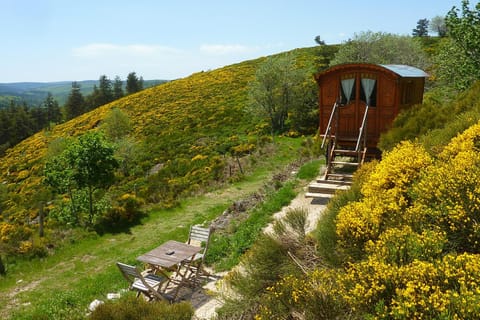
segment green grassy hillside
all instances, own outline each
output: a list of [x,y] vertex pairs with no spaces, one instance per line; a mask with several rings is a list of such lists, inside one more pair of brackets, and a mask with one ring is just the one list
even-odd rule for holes
[[[131,135],[135,147],[130,164],[132,169],[128,175],[117,174],[117,182],[109,191],[111,202],[133,192],[147,201],[167,206],[175,205],[178,198],[199,192],[202,188],[229,178],[223,173],[228,166],[231,148],[244,145],[253,150],[262,143],[263,132],[257,128],[258,122],[244,111],[248,102],[247,85],[254,77],[256,66],[265,59],[260,58],[207,72],[199,72],[188,77],[154,87],[116,101],[30,137],[7,151],[0,161],[0,199],[4,199],[0,221],[9,224],[2,235],[7,236],[15,225],[24,225],[38,216],[38,202],[49,202],[48,211],[65,205],[60,198],[52,198],[42,181],[45,161],[49,145],[56,144],[70,137],[76,137],[90,130],[97,130],[112,109],[117,108],[127,115],[133,128]],[[325,57],[321,53],[325,46],[293,50],[298,66],[303,67],[308,64],[317,63],[318,68],[324,66]],[[159,168],[155,175],[147,175],[153,167]]]
[[234,135],[245,135],[256,125],[248,120],[242,110],[246,100],[246,85],[253,75],[255,63],[250,62],[205,73],[201,73],[146,90],[106,105],[66,123],[56,126],[50,131],[37,134],[7,151],[0,164],[1,178],[6,184],[9,191],[28,198],[38,191],[42,179],[44,159],[49,144],[56,139],[66,137],[74,137],[96,128],[112,108],[118,108],[128,115],[134,129],[133,136],[145,153],[139,157],[139,175],[144,176],[145,172],[158,163],[182,159],[189,160],[199,154],[213,154],[215,146]]

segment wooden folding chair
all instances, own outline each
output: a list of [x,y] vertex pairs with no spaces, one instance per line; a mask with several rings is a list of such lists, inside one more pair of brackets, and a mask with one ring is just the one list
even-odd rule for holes
[[203,264],[206,252],[207,252],[210,239],[212,232],[212,227],[205,228],[198,225],[194,225],[190,227],[189,237],[186,244],[195,246],[202,247],[202,251],[198,253],[190,260],[183,260],[182,265],[188,269],[184,272],[189,272],[188,278],[191,282],[193,279],[193,285],[197,284],[201,275],[207,276],[209,275],[203,268]]
[[142,274],[137,267],[118,262],[116,264],[124,277],[130,284],[129,289],[137,292],[137,297],[141,294],[145,295],[149,301],[154,300],[171,300],[166,294],[161,292],[161,288],[162,284],[168,280],[164,277],[149,273]]

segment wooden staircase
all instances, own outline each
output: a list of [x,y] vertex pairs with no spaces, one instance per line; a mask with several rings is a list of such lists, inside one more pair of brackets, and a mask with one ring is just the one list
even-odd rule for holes
[[340,120],[338,110],[339,106],[338,101],[334,103],[326,130],[323,136],[322,148],[326,147],[326,167],[322,177],[309,185],[306,196],[316,198],[334,194],[338,190],[346,190],[350,187],[353,173],[360,165],[364,163],[365,159],[371,157],[371,153],[367,147],[366,139],[367,123],[369,106],[366,105],[363,116],[361,125],[359,129],[358,136],[344,137],[340,137],[335,134],[338,129],[338,123]]
[[356,146],[357,138],[342,138],[332,137],[327,148],[327,166],[324,175],[324,180],[346,180],[350,179],[353,172],[364,162],[367,151],[366,147],[360,150]]

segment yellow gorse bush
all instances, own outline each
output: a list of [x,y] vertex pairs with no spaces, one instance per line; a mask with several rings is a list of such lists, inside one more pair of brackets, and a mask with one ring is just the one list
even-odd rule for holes
[[451,141],[439,156],[437,163],[426,171],[424,176],[418,184],[412,189],[417,198],[415,205],[423,210],[416,210],[415,220],[429,222],[438,225],[445,230],[453,246],[463,251],[479,252],[480,246],[480,166],[480,150],[475,145],[480,136],[480,125],[475,125]]
[[340,247],[347,253],[355,252],[354,248],[363,250],[364,255],[354,256],[352,261],[338,279],[339,295],[356,314],[371,314],[376,319],[472,319],[480,317],[480,258],[479,254],[480,236],[480,147],[480,125],[474,125],[451,141],[435,159],[431,157],[418,145],[409,142],[403,143],[386,155],[365,180],[361,190],[363,198],[342,208],[337,218],[337,233]]
[[395,295],[393,299],[390,314],[393,318],[404,319],[445,319],[477,319],[480,315],[480,292],[479,288],[480,282],[479,274],[480,270],[479,256],[470,254],[449,254],[433,263],[422,261],[417,261],[398,270],[400,276]]
[[[480,124],[476,124],[457,136],[435,157],[429,155],[420,145],[410,142],[402,143],[384,156],[383,160],[363,171],[360,200],[348,203],[339,210],[336,220],[337,251],[343,255],[343,265],[338,268],[322,268],[303,276],[285,276],[267,291],[268,303],[262,306],[261,319],[276,318],[295,312],[303,314],[306,319],[329,318],[406,319],[480,319]],[[337,311],[332,315],[322,316],[321,304]],[[325,303],[335,301],[343,306]],[[274,303],[275,299],[281,300],[280,305]]]
[[477,152],[480,151],[480,123],[479,123],[472,126],[451,140],[451,141],[443,150],[440,154],[439,158],[447,161],[450,157],[455,156],[461,152],[468,151],[473,151]]
[[378,260],[388,264],[401,266],[412,262],[417,259],[432,261],[440,256],[447,242],[446,233],[439,230],[424,230],[420,233],[415,232],[408,224],[403,226],[390,228],[383,232],[376,241],[369,241],[366,245],[366,253]]
[[396,225],[404,220],[403,213],[411,201],[409,193],[409,188],[423,170],[432,164],[432,159],[420,145],[409,142],[403,142],[393,150],[385,155],[383,159],[371,172],[362,185],[361,192],[364,197],[361,201],[351,203],[341,209],[337,217],[336,226],[340,244],[347,250],[354,249],[354,251],[363,250],[366,242],[370,240],[375,240],[386,228]]

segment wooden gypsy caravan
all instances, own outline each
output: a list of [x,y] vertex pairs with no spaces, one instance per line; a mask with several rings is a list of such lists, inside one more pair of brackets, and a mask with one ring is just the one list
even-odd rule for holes
[[424,89],[425,79],[428,75],[423,71],[414,67],[403,65],[383,65],[359,63],[337,65],[315,75],[319,88],[319,132],[323,138],[323,146],[327,145],[327,168],[325,173],[324,180],[344,179],[345,174],[341,175],[335,172],[337,167],[359,166],[366,158],[378,157],[380,153],[377,147],[380,135],[388,129],[397,115],[401,110],[422,102]]

